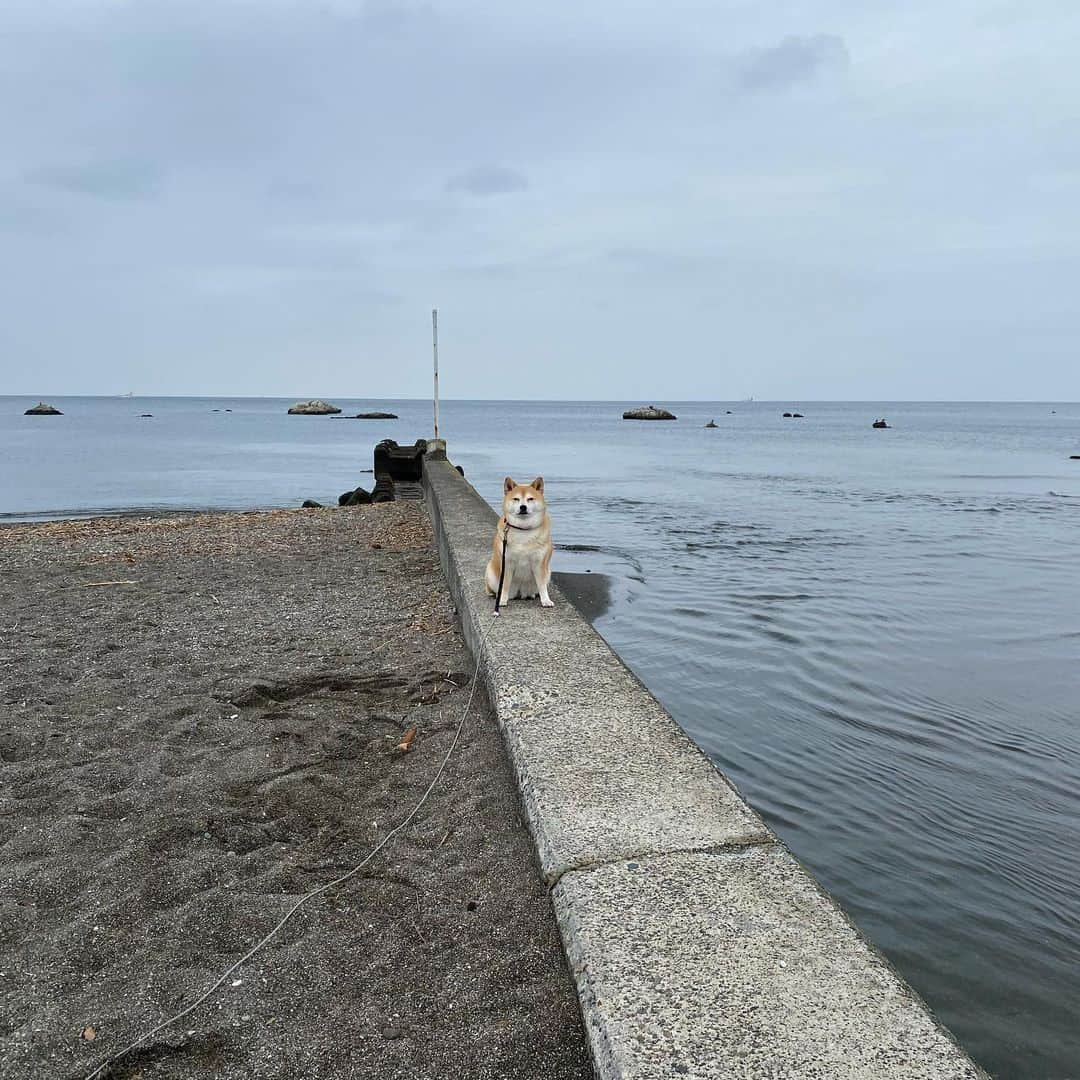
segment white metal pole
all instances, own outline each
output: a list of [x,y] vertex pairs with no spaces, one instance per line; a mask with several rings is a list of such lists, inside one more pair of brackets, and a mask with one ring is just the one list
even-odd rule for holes
[[433,344],[434,388],[433,408],[434,412],[434,438],[439,439],[439,384],[438,361],[438,332],[437,309],[432,309]]

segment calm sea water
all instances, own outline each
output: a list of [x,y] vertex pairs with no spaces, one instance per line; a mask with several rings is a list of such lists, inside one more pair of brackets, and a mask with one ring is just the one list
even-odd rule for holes
[[[613,603],[597,627],[983,1064],[1002,1078],[1080,1078],[1080,460],[1080,404],[669,403],[679,423],[624,423],[620,403],[446,403],[442,421],[451,456],[490,500],[498,500],[502,475],[546,475],[562,569],[605,572],[613,578]],[[252,508],[325,501],[365,480],[374,443],[385,436],[409,443],[430,429],[429,404],[337,400],[346,411],[387,407],[402,419],[385,423],[285,416],[287,402],[263,399],[54,399],[62,418],[23,418],[26,399],[0,398],[0,518],[65,516],[135,508]],[[888,416],[892,430],[870,429],[878,415]],[[805,412],[802,420],[781,419],[784,408]]]

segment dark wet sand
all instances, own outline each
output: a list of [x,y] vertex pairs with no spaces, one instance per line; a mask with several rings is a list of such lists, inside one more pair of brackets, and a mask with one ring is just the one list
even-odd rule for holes
[[607,612],[611,606],[611,580],[608,575],[599,573],[557,572],[552,575],[555,582],[584,618],[592,622]]
[[[83,1077],[107,1055],[194,999],[304,892],[349,870],[413,806],[434,773],[464,708],[473,667],[457,631],[421,508],[414,503],[343,510],[65,522],[0,529],[0,1072],[2,1078]],[[584,1078],[592,1076],[577,1006],[545,890],[539,882],[501,742],[483,695],[478,694],[448,772],[415,823],[354,880],[311,902],[208,1003],[115,1066],[112,1077],[399,1077]],[[420,729],[410,753],[395,750],[405,727]]]

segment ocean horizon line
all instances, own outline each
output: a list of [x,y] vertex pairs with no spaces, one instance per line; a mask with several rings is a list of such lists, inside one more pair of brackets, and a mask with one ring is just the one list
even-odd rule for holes
[[[1041,398],[998,398],[978,399],[956,398],[809,398],[793,396],[783,398],[698,398],[654,397],[647,400],[650,404],[657,402],[680,405],[782,405],[795,403],[810,405],[1080,405],[1080,400]],[[0,394],[0,398],[27,400],[133,400],[252,401],[312,401],[311,397],[275,394],[226,394],[125,393],[121,394],[89,393],[10,393]],[[603,404],[621,405],[630,402],[646,402],[645,397],[602,398],[470,397],[443,397],[441,403],[482,403]],[[346,401],[431,403],[431,397],[401,396],[385,397],[347,394],[326,394],[326,400],[335,398]]]

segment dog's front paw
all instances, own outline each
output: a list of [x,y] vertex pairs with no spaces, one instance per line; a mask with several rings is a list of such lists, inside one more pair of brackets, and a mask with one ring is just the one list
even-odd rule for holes
[[547,598],[541,598],[540,602],[542,607],[551,608],[555,606],[554,601],[549,597]]

